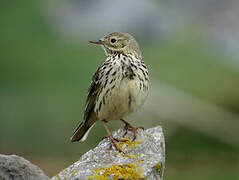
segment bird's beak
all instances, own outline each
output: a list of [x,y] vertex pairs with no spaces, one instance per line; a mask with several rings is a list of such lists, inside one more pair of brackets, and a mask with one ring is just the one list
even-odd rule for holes
[[88,41],[91,43],[102,45],[104,44],[104,41],[100,40],[96,41]]

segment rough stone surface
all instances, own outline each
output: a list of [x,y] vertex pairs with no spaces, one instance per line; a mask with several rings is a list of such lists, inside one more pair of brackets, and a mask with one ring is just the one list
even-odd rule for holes
[[43,172],[40,168],[35,165],[34,165],[27,160],[23,158],[16,155],[1,155],[0,153],[0,180],[47,180],[49,179]]
[[[122,148],[123,152],[119,153],[113,148],[111,146],[108,138],[101,141],[98,146],[84,154],[79,160],[52,178],[52,180],[65,180],[69,179],[74,180],[97,179],[141,179],[145,178],[149,180],[163,180],[163,175],[165,160],[165,144],[163,132],[161,126],[156,127],[152,128],[144,131],[140,129],[138,131],[137,138],[135,141],[131,142],[133,135],[131,132],[128,132],[125,139],[130,141],[118,143],[121,148]],[[113,136],[122,139],[125,132],[123,128],[113,133]]]

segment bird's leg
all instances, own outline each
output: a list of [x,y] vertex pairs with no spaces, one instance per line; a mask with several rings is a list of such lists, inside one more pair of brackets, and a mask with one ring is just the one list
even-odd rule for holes
[[120,139],[114,138],[109,130],[108,126],[107,125],[107,121],[106,120],[102,120],[102,122],[105,128],[108,135],[109,136],[105,136],[108,137],[110,139],[111,145],[113,145],[116,149],[117,151],[122,152],[122,151],[118,146],[115,141],[118,141],[119,143]]
[[134,137],[132,141],[134,141],[136,138],[137,134],[137,130],[139,129],[143,129],[144,131],[144,127],[140,126],[142,127],[134,127],[129,123],[123,119],[119,119],[125,124],[125,128],[124,126],[126,132],[125,133],[123,136],[125,136],[126,135],[128,131],[132,131],[134,135]]

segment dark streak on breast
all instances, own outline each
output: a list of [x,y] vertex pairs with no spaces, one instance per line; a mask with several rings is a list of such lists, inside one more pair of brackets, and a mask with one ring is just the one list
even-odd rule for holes
[[146,75],[143,69],[141,68],[139,68],[143,74],[144,76],[145,78],[146,76]]
[[109,84],[111,84],[112,83],[114,79],[112,78]]
[[115,83],[111,88],[111,90],[115,88]]
[[142,82],[140,82],[140,91],[142,88]]
[[147,69],[145,64],[144,63],[140,64],[146,69]]
[[101,100],[99,106],[98,111],[100,111],[102,103],[102,102]]
[[103,98],[103,105],[105,105],[105,95]]
[[105,96],[109,93],[110,89],[108,88],[105,94]]
[[104,84],[104,89],[106,87],[108,80],[108,78],[107,78]]
[[116,69],[112,74],[112,76],[115,76],[116,74]]
[[110,72],[113,68],[111,67],[107,72],[105,75],[108,76]]
[[137,66],[130,62],[130,65],[136,69],[137,69]]
[[132,97],[130,93],[128,99],[128,108],[130,109],[132,101]]

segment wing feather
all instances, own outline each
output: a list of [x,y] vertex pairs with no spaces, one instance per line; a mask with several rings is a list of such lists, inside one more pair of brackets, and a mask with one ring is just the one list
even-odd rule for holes
[[88,93],[85,106],[84,119],[84,121],[87,121],[90,117],[92,113],[95,113],[94,110],[97,98],[102,89],[102,81],[100,79],[100,75],[102,72],[102,65],[103,67],[105,63],[102,63],[97,69],[92,78],[92,81],[88,90]]

